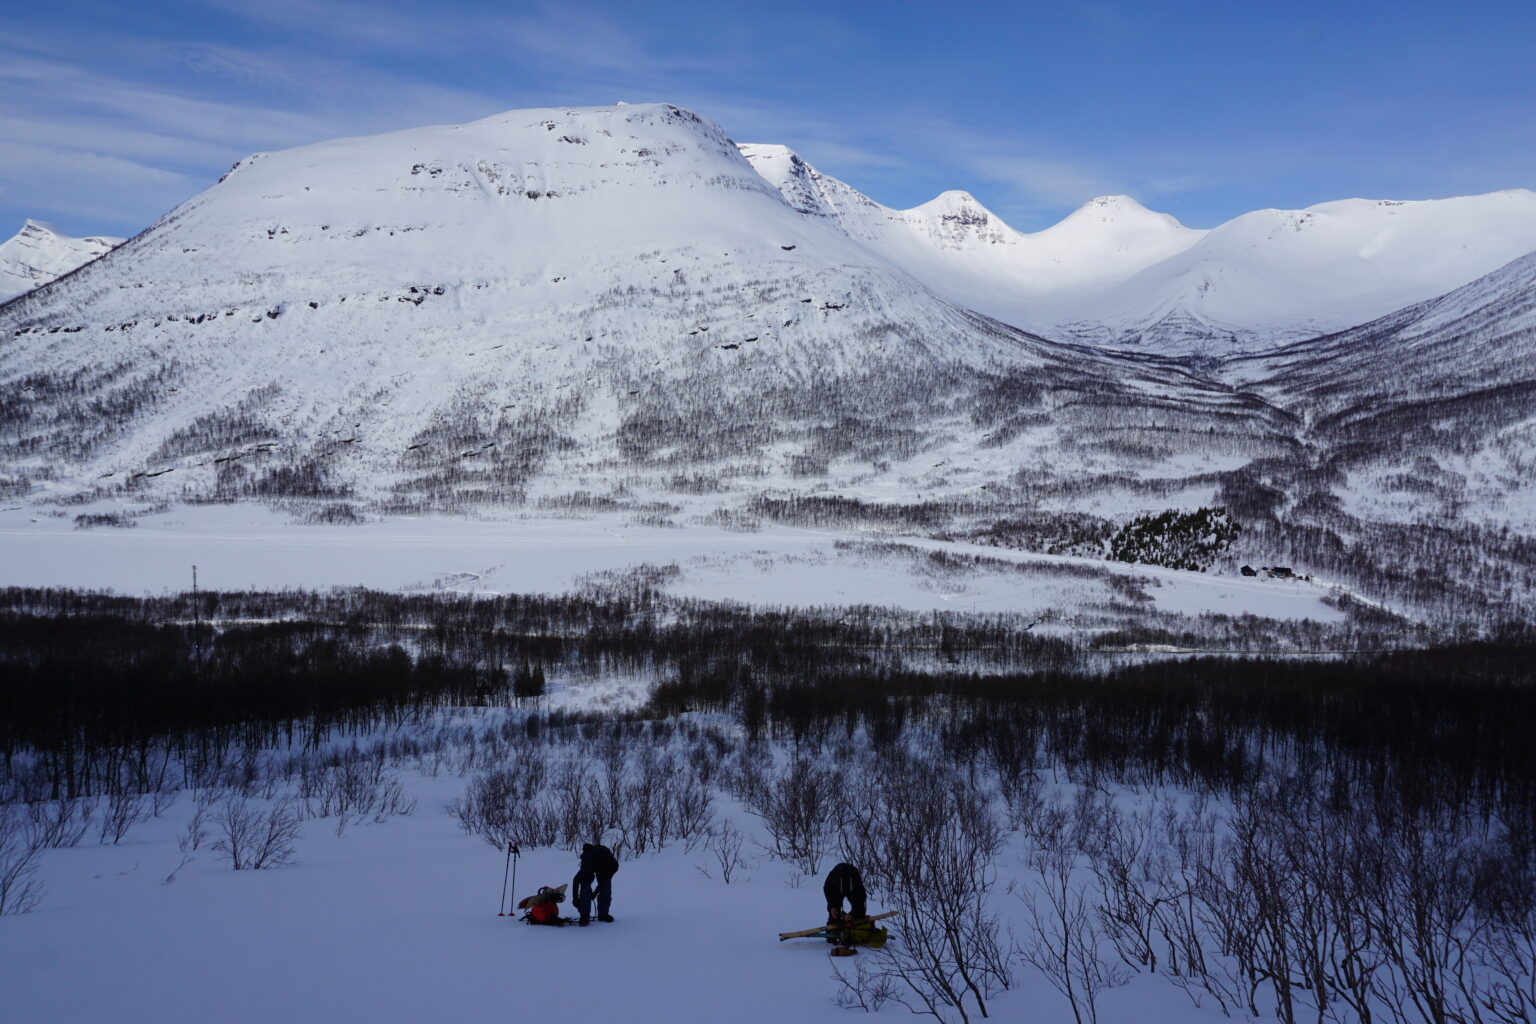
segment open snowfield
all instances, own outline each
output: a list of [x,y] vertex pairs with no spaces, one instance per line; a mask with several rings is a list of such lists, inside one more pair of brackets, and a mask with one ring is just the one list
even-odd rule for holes
[[[33,913],[0,917],[0,988],[7,1024],[114,1022],[120,1024],[399,1022],[565,1019],[650,1022],[837,1022],[851,1019],[835,1003],[834,962],[820,939],[776,941],[777,932],[817,926],[824,918],[819,881],[750,847],[751,864],[725,884],[709,850],[672,845],[660,853],[624,861],[614,883],[614,923],[562,929],[530,927],[496,914],[505,858],[479,838],[465,835],[443,809],[464,787],[459,777],[406,777],[420,803],[415,815],[350,827],[338,839],[331,819],[307,821],[295,864],[268,871],[231,871],[205,845],[184,868],[176,840],[193,808],[188,795],[116,846],[98,844],[93,833],[77,848],[45,851],[42,874],[48,895]],[[1149,978],[1105,993],[1100,1010],[1103,1024],[1219,1020],[1219,1012],[1197,1010],[1174,986]],[[991,1010],[996,1021],[1071,1021],[1068,1004],[1039,978],[1021,970],[1019,987],[998,997]],[[577,858],[560,850],[529,849],[518,862],[519,893],[570,881]],[[1009,922],[1023,913],[1020,901],[1001,895],[997,905]],[[881,1017],[907,1020],[907,1010],[887,1003]],[[1004,872],[1019,859],[1009,850],[998,861]],[[752,817],[737,811],[737,822],[754,834]]]
[[[431,589],[486,593],[567,593],[647,567],[676,567],[662,588],[679,596],[781,606],[881,604],[914,611],[1013,612],[1064,618],[1126,597],[1126,588],[1110,586],[1110,574],[1134,584],[1133,606],[1179,613],[1251,614],[1285,620],[1343,621],[1342,613],[1322,601],[1335,591],[1323,583],[1251,579],[870,532],[823,530],[770,525],[749,533],[705,526],[671,529],[635,525],[622,515],[484,520],[442,517],[399,518],[353,526],[300,526],[283,514],[247,506],[186,506],[137,519],[134,528],[75,529],[70,517],[46,516],[25,508],[0,511],[0,585],[110,589],[131,595],[189,590],[195,564],[202,589],[221,590],[362,586],[386,590]],[[935,552],[986,560],[964,567],[928,557]]]

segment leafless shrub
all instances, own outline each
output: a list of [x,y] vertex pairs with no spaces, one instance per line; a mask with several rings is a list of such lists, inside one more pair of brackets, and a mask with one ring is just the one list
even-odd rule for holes
[[162,881],[162,884],[167,885],[173,884],[181,870],[183,869],[195,859],[194,855],[183,848],[181,854],[179,861],[176,867],[172,869]]
[[466,833],[479,835],[496,849],[505,849],[508,842],[537,846],[553,844],[556,838],[555,823],[545,816],[535,800],[550,774],[543,750],[527,746],[502,767],[484,773],[471,781],[464,794],[449,806],[450,812]]
[[942,764],[892,758],[870,771],[846,795],[847,812],[840,832],[844,859],[859,866],[873,894],[879,894],[900,913],[899,941],[886,946],[879,969],[892,984],[893,997],[912,1010],[944,1020],[970,1021],[972,1012],[986,1017],[989,998],[1011,985],[1012,975],[990,900],[997,876],[994,859],[1004,839],[986,796]]
[[337,834],[342,834],[349,823],[369,820],[380,822],[389,816],[413,814],[418,802],[406,794],[398,776],[385,770],[382,759],[347,757],[339,763],[304,772],[301,778],[300,795],[305,816],[311,818],[335,818]]
[[708,785],[692,776],[675,779],[669,795],[671,806],[670,835],[683,841],[685,850],[691,852],[698,843],[709,836],[714,817],[712,809],[713,797]]
[[1018,830],[1034,818],[1043,804],[1041,793],[1041,779],[1032,773],[998,772],[999,793],[1003,797],[1007,824],[1011,830]]
[[150,817],[150,802],[147,796],[119,790],[108,796],[99,824],[101,843],[110,842],[115,845],[122,841],[132,827]]
[[1080,801],[1076,813],[1060,804],[1045,808],[1033,821],[1030,834],[1033,844],[1027,863],[1036,875],[1017,893],[1029,911],[1030,926],[1019,948],[1020,958],[1041,972],[1047,981],[1068,1000],[1077,1024],[1096,1024],[1098,996],[1105,988],[1124,983],[1130,973],[1120,964],[1107,962],[1100,947],[1103,939],[1096,917],[1089,885],[1077,874],[1075,862],[1083,828],[1090,823],[1092,801]]
[[27,805],[26,811],[29,826],[41,848],[61,848],[77,846],[88,830],[96,808],[96,801],[92,799],[43,801]]
[[726,884],[730,884],[736,871],[747,865],[744,855],[745,835],[727,819],[711,830],[706,841],[706,849],[713,853],[720,868],[721,878]]
[[1097,883],[1099,902],[1096,911],[1102,934],[1131,970],[1157,972],[1164,953],[1162,916],[1190,890],[1177,875],[1172,864],[1173,850],[1165,842],[1164,823],[1177,820],[1177,811],[1168,800],[1126,812],[1107,801],[1099,805],[1084,834],[1084,850]]
[[231,795],[216,807],[212,815],[212,825],[215,838],[210,848],[225,855],[233,870],[262,870],[281,866],[292,861],[296,841],[301,835],[302,817],[286,802],[273,803],[264,813],[247,799]]
[[175,803],[179,796],[179,791],[166,785],[160,784],[151,789],[148,794],[150,801],[150,812],[154,817],[158,818],[171,806]]
[[832,841],[838,806],[838,781],[835,773],[806,757],[796,757],[783,773],[772,779],[758,792],[748,794],[751,810],[764,824],[772,841],[771,851],[776,857],[795,863],[808,875],[815,875]]
[[178,847],[184,853],[198,850],[208,836],[208,817],[217,800],[216,791],[209,789],[201,789],[194,794],[194,810],[181,836],[178,837]]
[[1469,983],[1467,993],[1474,1005],[1485,1009],[1493,1021],[1528,1022],[1536,1019],[1536,831],[1529,827],[1523,830],[1507,821],[1500,823],[1505,834],[1491,847],[1479,870],[1478,902],[1474,910],[1479,938],[1475,957],[1478,969],[1463,976]]
[[[871,964],[862,956],[849,963],[839,960],[832,960],[833,977],[839,986],[835,999],[837,1005],[845,1009],[860,1009],[869,1013],[879,1012],[883,1006],[897,996],[896,982],[888,965],[884,963]],[[882,952],[872,952],[875,957],[883,957]]]
[[43,845],[27,817],[13,806],[0,807],[0,915],[27,913],[40,902],[44,894],[44,887],[36,876],[38,863]]

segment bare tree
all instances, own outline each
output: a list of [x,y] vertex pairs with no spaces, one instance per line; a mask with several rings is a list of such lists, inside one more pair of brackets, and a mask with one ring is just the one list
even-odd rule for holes
[[892,983],[896,998],[911,1010],[945,1020],[969,1021],[973,1013],[986,1018],[989,998],[1011,984],[1011,973],[990,899],[997,877],[994,859],[1002,844],[1002,834],[987,797],[942,764],[893,757],[867,773],[861,785],[849,786],[841,835],[844,859],[859,866],[871,888],[899,911],[899,939],[883,950],[881,970]]
[[1028,909],[1031,926],[1018,951],[1022,959],[1039,970],[1048,982],[1067,998],[1077,1024],[1096,1024],[1099,993],[1127,980],[1129,973],[1123,964],[1105,961],[1101,948],[1103,937],[1087,883],[1076,873],[1077,852],[1094,815],[1092,801],[1079,801],[1076,817],[1064,805],[1049,806],[1037,815],[1028,828],[1034,844],[1027,859],[1036,876],[1017,894]]

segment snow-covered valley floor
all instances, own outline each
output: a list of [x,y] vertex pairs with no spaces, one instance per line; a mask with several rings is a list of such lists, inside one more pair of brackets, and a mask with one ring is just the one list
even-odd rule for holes
[[[1337,623],[1345,616],[1324,600],[1337,592],[1327,584],[1200,573],[865,531],[802,528],[772,524],[747,532],[700,525],[672,529],[642,526],[619,514],[572,518],[536,517],[489,520],[445,517],[397,518],[349,526],[295,524],[291,516],[253,506],[185,506],[135,519],[133,528],[75,529],[72,518],[19,507],[0,511],[0,586],[109,588],[126,595],[190,590],[193,564],[204,590],[311,588],[361,586],[383,590],[445,590],[470,593],[567,593],[617,580],[644,567],[667,570],[657,585],[678,596],[792,607],[874,604],[915,611],[1006,612],[1063,619],[1119,601],[1125,608],[1193,615],[1212,613]],[[936,552],[957,557],[942,561],[929,556]]]

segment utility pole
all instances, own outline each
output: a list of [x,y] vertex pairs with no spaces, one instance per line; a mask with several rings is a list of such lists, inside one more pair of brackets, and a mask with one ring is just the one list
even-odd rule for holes
[[200,611],[200,603],[198,597],[197,565],[192,564],[192,599],[194,614],[194,661],[200,661],[201,632]]

